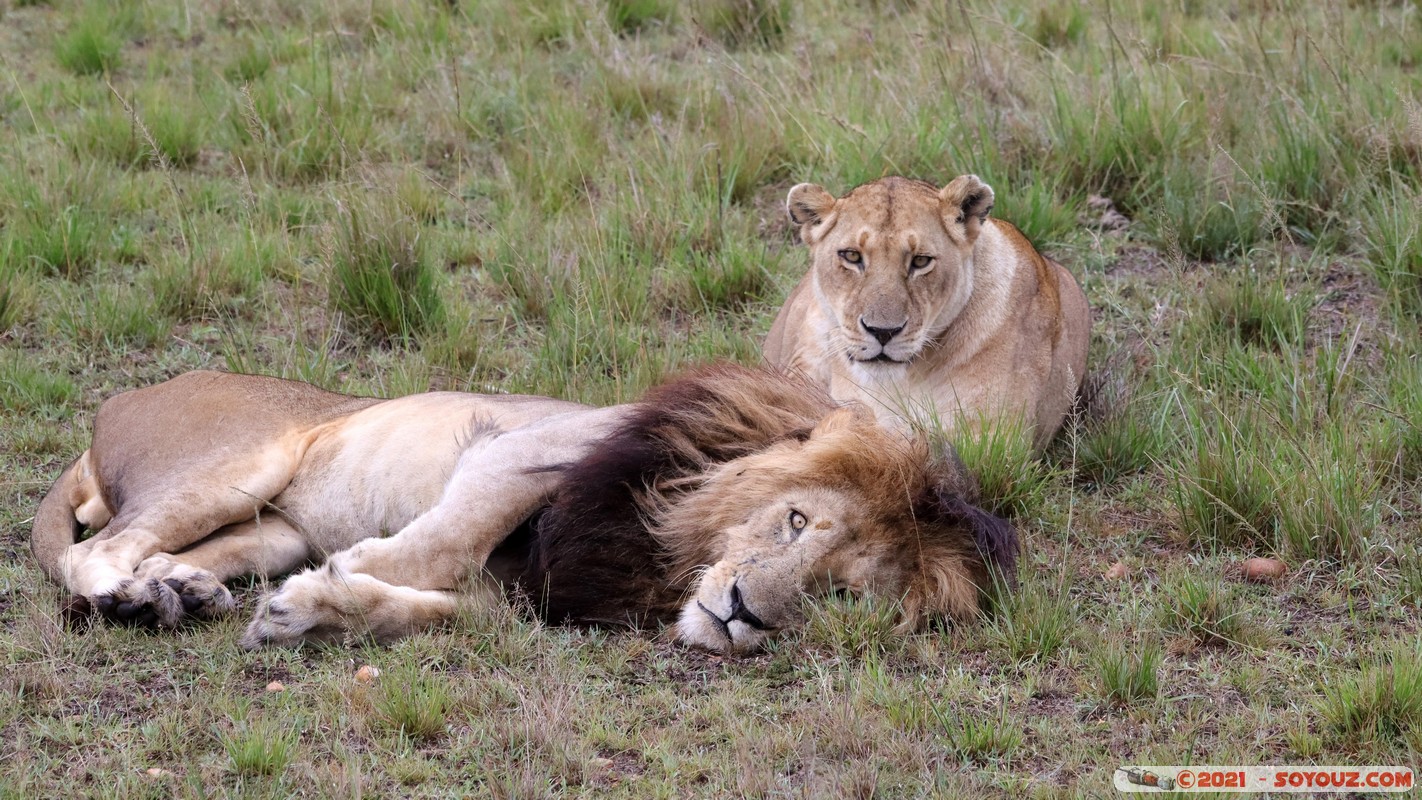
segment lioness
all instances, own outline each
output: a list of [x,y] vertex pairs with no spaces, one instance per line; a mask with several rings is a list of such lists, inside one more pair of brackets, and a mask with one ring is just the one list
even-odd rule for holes
[[780,311],[765,342],[764,355],[769,364],[804,372],[840,401],[863,400],[884,420],[931,418],[949,429],[1003,421],[1024,426],[1039,448],[1058,430],[1084,378],[1091,315],[1084,294],[1067,269],[1039,254],[1015,226],[988,216],[994,204],[994,191],[974,175],[963,175],[943,187],[894,176],[866,184],[837,199],[819,185],[801,184],[789,190],[787,210],[811,253],[811,267]]
[[[163,626],[230,613],[235,603],[223,583],[244,574],[279,575],[314,559],[325,564],[293,576],[260,604],[242,642],[248,647],[339,639],[353,633],[388,642],[452,617],[463,600],[496,589],[523,593],[552,622],[640,624],[674,620],[681,640],[715,650],[743,653],[800,620],[802,593],[873,591],[902,599],[905,629],[938,615],[970,619],[993,567],[1010,574],[1016,547],[1012,526],[971,506],[953,488],[961,478],[951,464],[930,462],[926,446],[880,428],[863,409],[841,408],[804,382],[766,371],[724,366],[690,374],[633,404],[599,409],[546,398],[435,393],[385,400],[346,396],[280,379],[199,371],[108,399],[98,412],[92,446],[61,474],[36,514],[31,545],[44,571],[107,618]],[[77,542],[85,526],[97,533]]]

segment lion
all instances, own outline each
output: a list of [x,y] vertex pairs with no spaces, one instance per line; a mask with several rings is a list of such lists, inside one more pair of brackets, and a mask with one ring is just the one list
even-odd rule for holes
[[900,600],[902,629],[915,630],[935,618],[972,620],[989,585],[1012,577],[1017,544],[1012,525],[971,505],[960,468],[923,442],[882,428],[864,408],[841,407],[805,381],[768,370],[722,365],[695,370],[630,404],[598,408],[548,398],[436,392],[386,400],[335,394],[307,384],[266,377],[200,371],[115,396],[99,408],[91,446],[55,481],[36,514],[31,545],[40,564],[91,616],[164,628],[232,613],[236,606],[225,583],[242,576],[278,576],[309,564],[261,600],[241,642],[248,648],[363,638],[386,643],[450,620],[463,605],[496,596],[525,599],[549,623],[645,626],[669,624],[684,643],[726,653],[746,653],[803,620],[803,599],[833,592],[870,593]]
[[1083,291],[1065,267],[1041,255],[1015,226],[989,216],[996,195],[977,175],[962,175],[943,187],[895,176],[877,180],[836,198],[819,185],[797,184],[787,195],[788,214],[811,251],[811,267],[783,305],[764,343],[764,356],[770,365],[803,372],[841,401],[864,401],[887,423],[924,422],[952,431],[1002,424],[1028,433],[1039,450],[1047,444],[1067,415],[1084,380],[1091,314]]

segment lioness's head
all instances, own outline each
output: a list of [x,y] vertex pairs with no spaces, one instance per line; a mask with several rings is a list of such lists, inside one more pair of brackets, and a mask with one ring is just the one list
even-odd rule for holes
[[692,585],[675,629],[682,641],[720,651],[742,653],[756,649],[769,637],[802,622],[803,599],[835,592],[869,593],[903,602],[902,629],[913,630],[935,615],[969,620],[977,613],[980,591],[988,583],[990,566],[1011,572],[1016,537],[1009,524],[967,505],[945,486],[945,477],[931,465],[926,448],[878,426],[866,410],[846,408],[830,413],[804,441],[788,441],[722,466],[691,499],[681,502],[662,522],[663,538],[718,539],[719,551]]
[[890,368],[911,361],[952,322],[968,303],[973,283],[973,246],[994,202],[994,191],[976,176],[964,174],[941,189],[926,183],[892,176],[860,186],[839,199],[814,183],[792,187],[787,199],[788,212],[812,254],[812,276],[816,296],[827,317],[836,323],[829,335],[831,350],[869,369]]

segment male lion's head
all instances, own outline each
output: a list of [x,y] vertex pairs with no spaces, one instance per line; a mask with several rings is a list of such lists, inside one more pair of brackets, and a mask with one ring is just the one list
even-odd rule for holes
[[911,361],[956,318],[968,303],[973,283],[973,246],[994,202],[994,191],[976,176],[964,174],[940,189],[926,182],[890,177],[859,186],[840,199],[814,183],[792,187],[787,199],[788,212],[811,251],[814,292],[825,315],[836,323],[829,333],[831,350],[868,369],[889,368]]
[[754,650],[770,636],[800,625],[804,599],[840,592],[871,594],[903,603],[902,630],[914,630],[931,617],[974,618],[992,567],[1011,572],[1017,544],[1011,525],[969,506],[948,486],[959,476],[942,472],[957,465],[932,465],[926,448],[878,426],[867,410],[846,408],[829,414],[804,441],[790,441],[724,465],[691,497],[683,501],[662,520],[662,535],[714,538],[718,545],[688,592],[675,629],[682,641],[716,650],[739,653]]
[[690,373],[649,393],[625,424],[575,464],[565,465],[559,492],[534,525],[518,584],[547,620],[638,625],[675,619],[679,639],[722,652],[746,652],[801,622],[803,599],[840,591],[875,594],[902,603],[904,630],[913,630],[932,617],[972,618],[993,569],[1011,575],[1017,547],[1013,526],[966,503],[962,489],[968,481],[955,458],[932,458],[927,443],[885,428],[862,406],[837,407],[820,389],[793,375],[721,364]]

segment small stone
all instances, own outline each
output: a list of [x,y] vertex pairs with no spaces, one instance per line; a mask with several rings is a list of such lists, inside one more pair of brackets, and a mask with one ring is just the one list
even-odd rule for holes
[[380,670],[372,665],[364,665],[355,671],[355,681],[362,683],[370,683],[376,680],[380,674]]
[[160,779],[172,776],[172,772],[165,769],[153,767],[155,768],[149,768],[145,771],[147,776],[154,779]]
[[266,685],[265,690],[269,693],[279,693],[285,691],[285,685],[279,681],[272,681]]
[[1246,560],[1243,564],[1243,575],[1247,580],[1255,582],[1271,582],[1282,578],[1287,572],[1287,567],[1283,562],[1276,559],[1256,557]]
[[1108,580],[1121,580],[1128,576],[1129,571],[1124,563],[1118,561],[1106,570],[1104,577]]

